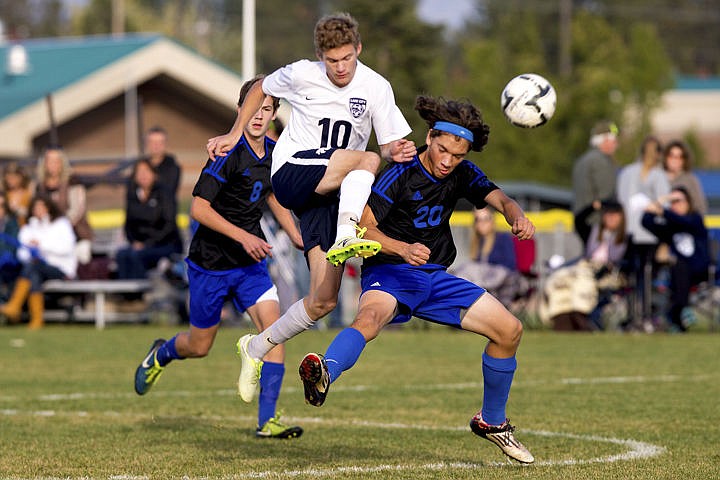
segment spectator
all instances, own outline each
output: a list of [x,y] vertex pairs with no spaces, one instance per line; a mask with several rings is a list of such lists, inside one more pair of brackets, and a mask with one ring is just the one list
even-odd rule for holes
[[49,197],[37,196],[32,199],[30,206],[31,215],[27,224],[20,228],[18,239],[21,245],[17,254],[23,265],[9,301],[0,308],[0,313],[12,323],[17,323],[20,319],[23,304],[27,301],[30,316],[29,329],[38,329],[43,326],[44,300],[41,286],[46,280],[75,278],[78,260],[75,251],[75,236],[69,219],[62,215],[56,204]]
[[630,270],[634,272],[635,288],[635,296],[637,300],[641,317],[637,320],[642,322],[647,329],[650,325],[651,309],[651,283],[654,276],[655,258],[659,242],[655,235],[644,228],[641,222],[645,208],[651,200],[665,196],[670,192],[670,185],[660,165],[661,145],[657,137],[647,136],[642,144],[638,160],[622,169],[619,175],[617,184],[618,198],[627,215],[627,231],[629,236],[628,257]]
[[130,246],[117,252],[118,279],[135,279],[146,278],[148,270],[155,267],[160,259],[182,251],[182,243],[176,223],[176,209],[171,193],[157,182],[158,175],[148,159],[141,159],[136,163],[126,196],[126,216],[124,230]]
[[[709,257],[708,232],[703,222],[703,218],[692,203],[689,193],[683,186],[674,187],[669,195],[649,204],[642,219],[643,225],[661,240],[669,245],[672,254],[670,283],[671,301],[669,315],[672,328],[684,332],[688,325],[683,322],[683,310],[689,305],[689,293],[692,286],[708,279]],[[670,207],[663,207],[666,200]]]
[[[607,121],[601,121],[595,125],[591,131],[590,148],[575,162],[572,173],[572,188],[574,197],[573,206],[573,212],[576,218],[576,232],[577,230],[577,214],[597,200],[601,201],[615,198],[616,174],[616,164],[613,156],[618,146],[618,128],[614,123]],[[596,222],[598,217],[594,215],[591,221]]]
[[77,256],[80,264],[87,264],[91,260],[93,232],[87,220],[87,214],[86,191],[84,186],[76,181],[72,176],[72,171],[69,159],[60,146],[48,146],[38,161],[36,176],[37,184],[37,193],[44,196],[48,196],[53,200],[60,210],[71,222],[77,241]]
[[692,203],[699,214],[704,215],[708,213],[708,204],[706,196],[696,175],[691,171],[692,165],[692,154],[687,144],[678,140],[673,140],[666,145],[664,152],[664,160],[663,165],[669,181],[672,187],[680,186],[684,187],[690,197]]
[[0,302],[4,302],[9,298],[9,294],[20,270],[20,264],[16,257],[16,248],[18,244],[17,238],[19,227],[16,219],[7,209],[4,195],[0,195]]
[[8,209],[15,217],[21,226],[25,224],[27,219],[30,203],[32,196],[31,179],[24,169],[14,162],[7,164],[4,170],[2,182]]
[[514,243],[511,234],[503,232],[497,232],[493,210],[488,207],[474,210],[475,220],[473,234],[470,247],[470,261],[461,266],[454,274],[459,277],[465,279],[483,287],[499,300],[507,307],[511,304],[521,289],[523,280],[517,269],[517,263]]
[[161,126],[155,126],[149,129],[145,137],[145,150],[146,158],[157,173],[157,178],[170,194],[177,211],[177,194],[179,186],[181,170],[174,156],[167,151],[167,133]]
[[592,209],[601,211],[600,222],[591,226],[584,255],[586,259],[596,266],[596,270],[619,267],[622,262],[627,248],[626,219],[622,205],[614,200],[602,202],[596,202],[592,205]]
[[[597,304],[589,315],[589,319],[597,329],[605,329],[601,317],[602,310],[609,302],[613,293],[624,284],[620,271],[624,261],[627,248],[626,220],[624,211],[621,204],[615,201],[607,201],[605,202],[594,202],[592,206],[581,212],[579,217],[586,230],[581,234],[586,236],[586,247],[584,253],[584,259],[588,261],[597,281],[598,299]],[[600,222],[591,226],[586,221],[592,211],[601,210]]]

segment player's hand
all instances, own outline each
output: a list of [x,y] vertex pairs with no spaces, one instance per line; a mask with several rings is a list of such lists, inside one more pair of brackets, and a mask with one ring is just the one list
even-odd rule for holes
[[290,239],[295,248],[299,250],[303,250],[304,248],[304,244],[302,238],[303,237],[299,234],[297,235],[292,235],[291,234]]
[[271,253],[272,246],[262,239],[252,234],[247,234],[242,236],[242,237],[239,241],[249,256],[258,262],[262,260],[268,256],[272,257],[272,251]]
[[424,245],[420,243],[415,243],[411,244],[407,244],[407,245],[401,255],[404,260],[409,264],[414,266],[418,266],[426,264],[429,259],[431,253],[429,248]]
[[518,239],[523,240],[531,239],[534,235],[535,231],[535,228],[531,221],[526,217],[522,216],[517,218],[514,222],[511,229],[512,232]]
[[393,162],[400,163],[411,161],[417,153],[417,149],[413,141],[405,139],[401,139],[396,141],[392,142],[390,150],[391,158]]
[[227,153],[231,148],[237,144],[238,139],[230,133],[215,137],[208,140],[206,147],[207,152],[209,157],[214,161],[216,156],[222,157],[227,155]]

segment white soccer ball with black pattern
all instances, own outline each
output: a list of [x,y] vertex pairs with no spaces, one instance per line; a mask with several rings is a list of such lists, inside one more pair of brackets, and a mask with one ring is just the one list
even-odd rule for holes
[[517,76],[508,82],[501,93],[501,107],[505,116],[513,125],[524,128],[536,128],[548,122],[555,112],[557,99],[555,89],[544,77],[533,73],[526,73]]

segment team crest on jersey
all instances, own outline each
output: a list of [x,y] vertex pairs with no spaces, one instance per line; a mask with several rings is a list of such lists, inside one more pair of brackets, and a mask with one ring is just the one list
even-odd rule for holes
[[353,97],[349,99],[349,105],[350,111],[353,117],[356,118],[360,117],[365,111],[367,102],[365,99]]

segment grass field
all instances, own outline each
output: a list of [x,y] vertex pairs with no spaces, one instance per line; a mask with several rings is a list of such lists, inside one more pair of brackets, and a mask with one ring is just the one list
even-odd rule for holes
[[484,338],[439,327],[420,329],[412,325],[385,332],[367,347],[358,364],[333,385],[323,408],[306,406],[295,368],[306,351],[323,351],[335,332],[309,331],[288,343],[288,368],[280,402],[286,419],[305,428],[304,436],[295,440],[259,440],[254,437],[256,405],[243,404],[235,394],[234,384],[238,370],[233,344],[245,329],[222,329],[209,358],[172,363],[154,389],[144,398],[133,394],[133,372],[154,337],[170,337],[176,329],[152,326],[114,326],[101,332],[85,326],[50,326],[37,333],[14,327],[0,329],[0,478],[191,479],[297,478],[506,479],[720,479],[720,337],[716,334],[663,335],[569,334],[536,331],[526,332],[518,357],[519,363],[508,411],[518,436],[538,460],[532,467],[509,463],[497,447],[471,434],[466,424],[480,406],[482,391],[480,359]]

